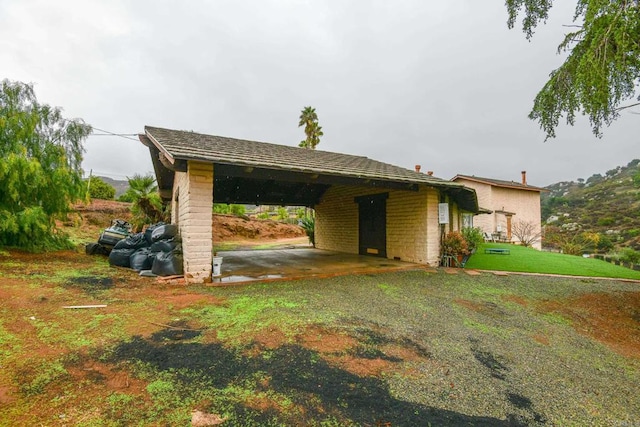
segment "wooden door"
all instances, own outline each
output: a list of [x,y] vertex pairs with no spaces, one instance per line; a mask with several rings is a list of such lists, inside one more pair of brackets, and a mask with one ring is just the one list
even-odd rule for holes
[[386,257],[386,200],[388,197],[388,193],[374,195],[357,197],[356,201],[359,205],[359,254]]

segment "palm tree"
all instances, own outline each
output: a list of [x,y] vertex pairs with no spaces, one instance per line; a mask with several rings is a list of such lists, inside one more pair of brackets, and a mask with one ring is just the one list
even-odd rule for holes
[[132,178],[128,178],[129,188],[121,198],[133,203],[132,208],[132,212],[136,220],[136,227],[141,226],[146,223],[151,224],[166,220],[167,218],[162,206],[162,202],[157,191],[158,190],[155,179],[152,175],[144,175],[135,174]]
[[299,146],[310,149],[315,149],[320,141],[320,137],[323,136],[322,127],[318,123],[318,118],[314,107],[308,106],[303,108],[299,120],[299,127],[304,126],[304,130],[306,135],[306,139],[300,142]]

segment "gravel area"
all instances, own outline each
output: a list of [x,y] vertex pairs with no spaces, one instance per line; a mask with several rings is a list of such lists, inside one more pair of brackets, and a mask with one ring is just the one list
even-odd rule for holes
[[[403,342],[424,350],[424,357],[403,360],[378,376],[388,391],[388,402],[376,402],[387,410],[378,412],[393,425],[427,424],[506,425],[640,425],[640,354],[622,356],[578,326],[578,319],[589,320],[590,313],[571,303],[583,295],[637,295],[640,291],[639,285],[620,282],[539,277],[481,275],[472,277],[461,272],[455,275],[416,271],[379,275],[349,276],[326,280],[257,285],[236,289],[215,290],[216,295],[232,298],[241,295],[258,298],[263,295],[304,305],[292,309],[293,315],[306,316],[307,322],[356,338],[362,343],[364,335],[376,336],[379,350],[385,342]],[[628,305],[623,298],[621,309],[635,317],[635,328],[625,339],[639,341],[638,306]],[[393,407],[401,401],[420,416],[404,418]]]

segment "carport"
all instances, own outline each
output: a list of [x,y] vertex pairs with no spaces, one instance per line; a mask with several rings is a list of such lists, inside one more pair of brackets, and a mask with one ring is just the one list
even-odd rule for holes
[[307,206],[316,210],[316,248],[357,255],[371,255],[392,260],[431,265],[439,263],[440,235],[450,229],[460,229],[462,212],[476,213],[478,209],[475,191],[459,184],[407,169],[363,157],[295,147],[146,126],[144,134],[138,135],[141,142],[149,148],[161,197],[165,203],[171,203],[172,222],[178,225],[183,241],[185,276],[191,282],[207,282],[211,280],[212,244],[212,203]]
[[382,258],[329,251],[315,248],[293,248],[289,249],[225,251],[217,253],[224,258],[221,277],[214,278],[213,282],[217,284],[233,284],[274,279],[283,280],[330,277],[349,274],[368,274],[395,271],[399,271],[424,268],[418,264]]

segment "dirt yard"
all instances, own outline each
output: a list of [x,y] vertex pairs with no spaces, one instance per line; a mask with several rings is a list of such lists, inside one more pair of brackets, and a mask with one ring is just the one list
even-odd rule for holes
[[[390,426],[445,425],[521,426],[536,425],[636,425],[640,424],[640,285],[619,281],[493,275],[415,271],[220,288],[195,286],[141,277],[129,270],[110,267],[104,258],[87,256],[81,250],[32,255],[17,251],[1,251],[0,260],[0,425],[88,426],[189,425],[198,416],[222,422],[223,426]],[[69,227],[97,222],[100,214],[85,210]],[[114,211],[99,220],[125,216],[123,211]]]

